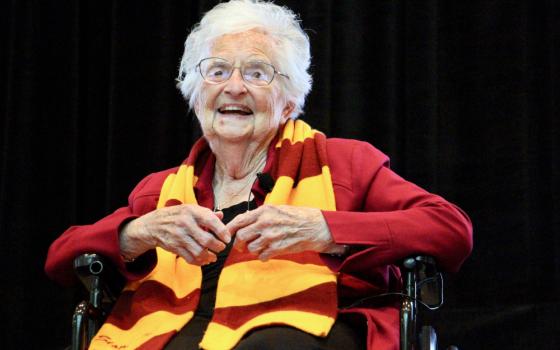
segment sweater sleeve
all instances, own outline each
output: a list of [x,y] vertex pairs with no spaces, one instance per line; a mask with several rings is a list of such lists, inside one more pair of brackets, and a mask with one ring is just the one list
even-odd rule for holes
[[45,266],[45,272],[53,280],[63,285],[72,285],[78,281],[73,269],[73,259],[81,254],[94,252],[101,255],[110,260],[127,280],[135,280],[143,277],[155,266],[156,260],[155,251],[149,251],[142,256],[141,263],[126,264],[121,256],[118,236],[120,227],[125,223],[156,208],[163,175],[157,172],[146,177],[136,186],[129,196],[127,206],[120,208],[113,213],[90,225],[72,226],[50,245]]
[[424,254],[434,256],[442,270],[449,271],[457,271],[472,249],[472,226],[469,218],[461,209],[439,196],[428,192],[412,183],[405,180],[389,169],[387,157],[368,143],[354,141],[350,147],[340,147],[330,161],[336,164],[333,174],[333,181],[337,198],[337,211],[324,211],[323,213],[335,242],[358,248],[356,252],[337,262],[330,261],[331,267],[338,271],[362,275],[367,273],[373,267],[393,264],[399,260],[414,254]]

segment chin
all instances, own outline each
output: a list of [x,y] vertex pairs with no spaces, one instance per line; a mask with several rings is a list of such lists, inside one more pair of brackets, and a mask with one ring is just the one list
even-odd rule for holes
[[220,136],[228,138],[240,138],[252,134],[255,126],[255,121],[253,115],[247,116],[241,116],[237,115],[233,116],[229,115],[224,116],[219,114],[217,114],[214,119],[212,124],[212,128],[215,133]]
[[226,129],[222,130],[215,130],[214,135],[219,139],[230,142],[241,142],[241,141],[250,139],[250,137],[252,133],[245,130],[237,130]]
[[252,122],[249,123],[241,121],[220,121],[218,120],[214,122],[212,129],[214,135],[218,138],[232,142],[239,141],[250,138],[254,130],[254,126]]

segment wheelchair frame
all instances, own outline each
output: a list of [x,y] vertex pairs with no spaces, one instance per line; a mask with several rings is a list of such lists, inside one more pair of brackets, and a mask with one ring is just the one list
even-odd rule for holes
[[[111,272],[109,263],[100,255],[85,253],[74,259],[74,268],[77,275],[89,292],[89,300],[80,302],[74,312],[72,323],[72,350],[85,350],[107,316],[119,293],[119,283],[115,282],[117,272]],[[437,271],[435,259],[431,257],[419,255],[404,259],[400,266],[403,283],[403,293],[398,293],[402,298],[400,314],[400,350],[437,350],[437,337],[434,328],[430,326],[423,326],[420,333],[417,332],[417,312],[421,285],[424,280],[434,278],[439,274],[441,279],[441,273]],[[427,306],[435,311],[443,302],[443,288],[441,286],[429,292],[435,295],[438,301],[434,307]],[[447,350],[459,350],[454,346],[450,346]]]

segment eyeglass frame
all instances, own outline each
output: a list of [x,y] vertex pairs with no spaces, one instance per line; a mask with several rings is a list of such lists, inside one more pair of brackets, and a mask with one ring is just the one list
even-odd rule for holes
[[[195,68],[200,74],[204,81],[210,84],[216,85],[221,84],[228,81],[233,75],[234,70],[237,69],[239,70],[242,80],[252,86],[256,87],[260,87],[269,86],[274,80],[275,76],[278,75],[290,79],[288,75],[277,70],[272,64],[262,61],[257,62],[270,66],[273,70],[273,75],[271,79],[267,84],[263,85],[257,85],[249,81],[247,81],[241,71],[241,68],[245,62],[240,65],[234,65],[228,60],[221,57],[213,56],[212,56],[201,59],[199,62],[195,67]],[[220,82],[214,82],[206,79],[202,72],[201,67],[202,62],[210,59],[219,59],[231,64],[232,68],[230,76],[226,79]]]

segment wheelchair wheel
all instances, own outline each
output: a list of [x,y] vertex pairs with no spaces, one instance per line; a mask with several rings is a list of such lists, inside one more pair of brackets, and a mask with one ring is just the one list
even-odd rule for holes
[[419,336],[420,338],[419,340],[420,350],[437,350],[437,336],[434,328],[430,326],[423,326],[421,330],[421,332]]

